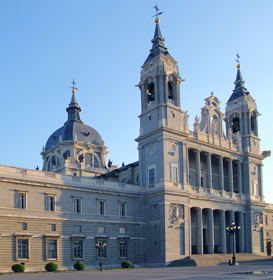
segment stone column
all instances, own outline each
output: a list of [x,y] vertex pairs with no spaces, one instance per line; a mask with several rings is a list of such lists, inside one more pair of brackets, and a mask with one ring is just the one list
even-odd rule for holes
[[239,194],[243,193],[242,188],[242,174],[241,161],[237,161],[237,178],[238,192]]
[[208,254],[213,254],[214,252],[214,226],[213,215],[213,211],[212,209],[208,209],[207,211],[208,215],[208,222],[207,226],[208,236]]
[[223,163],[223,156],[219,156],[218,159],[219,175],[219,190],[224,190],[224,178]]
[[203,230],[202,213],[202,209],[200,208],[196,208],[197,219],[196,224],[196,229],[197,247],[197,254],[203,254]]
[[237,235],[238,235],[236,239],[237,239],[239,251],[239,253],[244,253],[245,251],[245,233],[244,220],[244,216],[243,212],[237,212],[238,214],[238,225],[236,226],[241,226],[241,228],[238,232]]
[[220,231],[219,229],[220,237],[220,251],[222,254],[226,254],[226,228],[225,215],[225,211],[223,210],[218,210],[220,215]]
[[197,174],[196,186],[200,187],[201,185],[201,169],[200,154],[200,150],[195,150],[196,156],[196,176]]
[[[228,226],[231,226],[232,222],[236,221],[235,220],[235,216],[233,211],[228,211],[229,216],[228,219]],[[228,245],[229,243],[229,252],[227,253],[232,253],[233,251],[233,236],[231,235],[232,236],[228,236],[229,241]]]
[[210,189],[212,188],[212,173],[211,158],[211,153],[207,153],[207,188]]
[[165,85],[165,90],[164,88],[165,92],[165,95],[162,101],[159,102],[161,103],[166,103],[167,105],[168,101],[168,86],[169,76],[166,76]]
[[187,154],[186,152],[187,160],[187,183],[190,184],[190,178],[189,163],[189,147],[186,148]]
[[145,87],[143,83],[141,87],[142,103],[141,101],[142,105],[142,112],[146,109],[147,99],[147,95],[145,91]]
[[234,191],[233,186],[233,172],[232,159],[228,159],[228,174],[229,188],[229,192],[233,192]]
[[183,168],[182,166],[183,173],[182,171],[183,177],[183,181],[182,181],[184,185],[187,184],[188,184],[188,152],[187,143],[184,143],[182,142],[183,161]]
[[[191,229],[191,207],[187,207],[188,209],[188,239],[184,238],[187,240],[188,240],[188,253],[190,256],[192,253],[192,244]],[[187,252],[185,252],[186,253],[187,255]]]
[[177,86],[175,94],[175,105],[178,106],[176,105],[180,104],[180,82],[181,81],[177,80]]

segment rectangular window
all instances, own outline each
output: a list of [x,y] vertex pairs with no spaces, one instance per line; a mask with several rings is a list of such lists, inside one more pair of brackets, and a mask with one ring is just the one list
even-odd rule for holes
[[98,227],[98,233],[104,233],[105,232],[104,227]]
[[127,258],[127,241],[125,240],[120,240],[119,243],[119,256],[122,258]]
[[153,169],[149,169],[149,185],[151,185],[155,183],[155,168],[151,168]]
[[56,231],[56,224],[51,224],[50,227],[51,232],[52,231]]
[[30,240],[26,239],[18,239],[17,247],[18,249],[18,259],[28,259],[28,241]]
[[26,209],[26,194],[24,193],[18,193],[18,208],[21,209]]
[[100,240],[102,241],[97,241],[96,244],[97,254],[97,258],[100,259],[101,257],[105,259],[106,259],[106,240]]
[[27,230],[27,223],[22,223],[22,230]]
[[55,211],[55,197],[53,196],[48,196],[47,199],[47,210],[50,211]]
[[84,258],[83,257],[83,241],[81,240],[74,240],[73,243],[73,255],[74,259]]
[[47,258],[50,259],[56,259],[57,257],[57,240],[47,240]]
[[177,167],[172,167],[172,182],[177,183],[178,182],[177,171]]
[[76,213],[81,213],[82,211],[82,199],[80,198],[75,198],[77,197],[73,198],[73,212]]
[[120,207],[120,216],[125,217],[126,215],[126,203],[124,202],[120,202],[119,207],[120,205],[119,209]]
[[104,215],[105,213],[105,201],[103,200],[98,200],[98,214],[100,215]]
[[125,228],[121,227],[123,228],[119,228],[119,233],[121,234],[125,234]]

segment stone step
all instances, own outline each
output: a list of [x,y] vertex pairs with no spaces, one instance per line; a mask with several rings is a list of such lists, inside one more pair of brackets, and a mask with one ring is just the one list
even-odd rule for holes
[[[232,257],[232,254],[206,254],[202,255],[192,255],[182,259],[174,260],[166,266],[171,267],[196,266],[208,266],[219,265],[223,264],[224,265],[228,265],[230,259],[231,261]],[[273,264],[273,258],[270,256],[242,253],[236,253],[236,262],[242,263],[249,262],[272,262],[272,266]]]
[[[196,261],[198,267],[199,266],[207,266],[224,264],[228,264],[229,260],[233,259],[232,258],[232,254],[205,254],[203,255],[191,255],[190,257]],[[260,261],[258,262],[265,261],[272,261],[273,265],[273,261],[272,257],[265,256],[253,254],[241,253],[236,253],[236,261],[240,263],[241,262],[247,262]]]

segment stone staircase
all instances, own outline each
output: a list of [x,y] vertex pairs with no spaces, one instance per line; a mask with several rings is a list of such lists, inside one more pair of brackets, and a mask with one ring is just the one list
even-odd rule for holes
[[[182,259],[176,260],[172,262],[167,265],[169,267],[193,266],[203,266],[224,265],[228,265],[229,261],[232,257],[232,254],[206,254],[202,255],[192,255]],[[272,266],[273,264],[273,258],[271,257],[259,255],[243,253],[236,253],[236,261],[242,264],[244,264],[256,262],[262,263],[263,262],[272,262]]]

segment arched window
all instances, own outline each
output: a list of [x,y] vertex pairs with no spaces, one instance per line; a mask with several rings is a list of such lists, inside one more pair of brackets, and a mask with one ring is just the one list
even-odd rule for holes
[[147,88],[147,97],[148,103],[150,103],[154,102],[155,98],[154,89],[154,83],[150,83]]
[[168,84],[168,98],[169,100],[173,100],[173,92],[172,85],[169,81]]
[[48,163],[48,171],[52,170],[53,166],[55,166],[59,165],[59,157],[54,155],[54,156],[51,157]]
[[232,126],[232,132],[235,133],[239,131],[240,131],[240,126],[239,119],[240,118],[236,117],[234,118],[233,119],[231,124]]
[[255,118],[255,116],[251,116],[251,131],[255,132],[256,116]]
[[122,182],[122,183],[127,184],[128,184],[128,179],[124,179]]
[[88,166],[99,167],[99,164],[97,158],[93,155],[89,153],[88,153],[86,154],[85,155],[85,165]]

